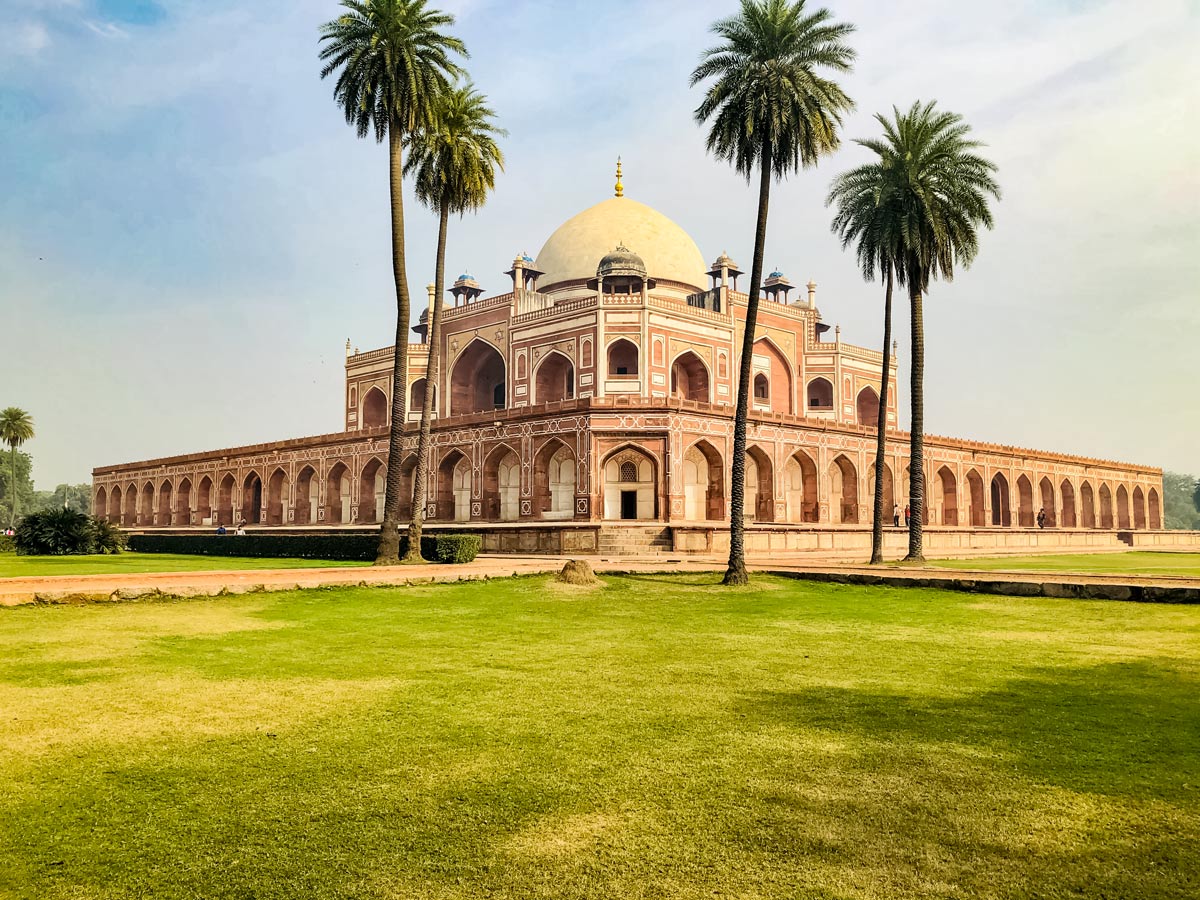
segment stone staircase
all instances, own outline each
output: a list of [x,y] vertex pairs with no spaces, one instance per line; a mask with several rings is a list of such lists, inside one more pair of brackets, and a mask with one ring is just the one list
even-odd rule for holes
[[598,553],[603,556],[654,556],[672,553],[672,540],[670,528],[661,525],[651,526],[605,526],[600,529],[598,539]]

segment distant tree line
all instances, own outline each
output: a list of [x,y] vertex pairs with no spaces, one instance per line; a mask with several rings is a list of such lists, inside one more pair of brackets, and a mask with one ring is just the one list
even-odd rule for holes
[[1200,530],[1200,478],[1187,474],[1165,471],[1163,475],[1163,515],[1165,528],[1179,530]]

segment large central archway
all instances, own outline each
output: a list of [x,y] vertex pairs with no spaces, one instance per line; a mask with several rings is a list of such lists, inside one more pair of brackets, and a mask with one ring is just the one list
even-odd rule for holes
[[505,409],[507,400],[506,368],[503,358],[497,349],[477,337],[456,359],[451,369],[449,415],[460,415]]
[[603,494],[604,518],[618,520],[653,520],[657,518],[657,499],[658,467],[654,459],[637,447],[626,447],[611,454],[603,465],[604,483]]

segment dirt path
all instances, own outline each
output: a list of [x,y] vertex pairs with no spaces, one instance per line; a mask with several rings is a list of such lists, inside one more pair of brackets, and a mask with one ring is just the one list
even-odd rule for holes
[[[118,600],[162,596],[214,596],[222,594],[337,586],[395,586],[424,582],[453,582],[559,571],[567,557],[531,556],[482,556],[470,564],[418,566],[211,571],[0,578],[0,606],[40,602],[77,602]],[[795,563],[752,559],[750,569],[827,582],[931,587],[999,594],[1200,603],[1200,579],[1160,575],[1033,573],[955,570],[935,568],[881,568],[814,560]],[[627,557],[605,558],[588,558],[596,572],[720,572],[725,560],[714,557]]]

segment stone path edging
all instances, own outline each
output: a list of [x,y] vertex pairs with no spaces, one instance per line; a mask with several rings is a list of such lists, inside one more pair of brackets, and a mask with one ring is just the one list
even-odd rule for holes
[[[0,578],[0,605],[10,606],[34,603],[77,603],[166,598],[206,597],[266,591],[357,586],[392,587],[418,583],[451,582],[547,573],[559,570],[568,557],[517,557],[487,556],[465,565],[246,570]],[[751,559],[750,570],[787,577],[829,583],[931,588],[1000,595],[1200,604],[1200,579],[1172,576],[974,571],[925,568],[904,569],[828,564],[783,565]],[[599,574],[701,573],[723,571],[723,558],[587,558]]]

